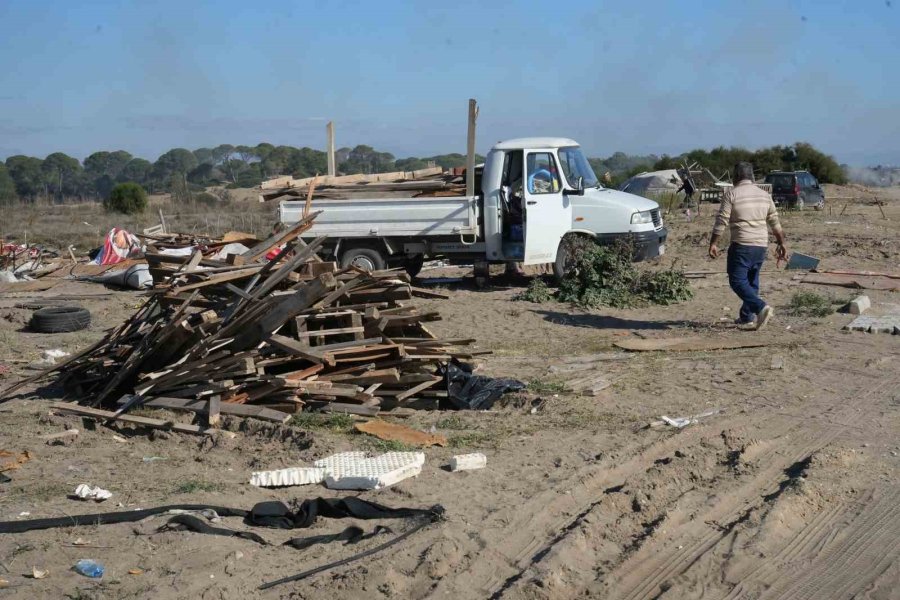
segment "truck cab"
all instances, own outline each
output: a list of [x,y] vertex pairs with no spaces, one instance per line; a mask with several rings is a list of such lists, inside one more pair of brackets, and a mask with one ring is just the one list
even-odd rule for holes
[[602,187],[577,142],[566,138],[520,138],[496,144],[487,155],[482,176],[483,224],[487,258],[489,262],[519,261],[525,264],[553,263],[559,276],[565,267],[564,244],[568,236],[588,236],[603,244],[625,241],[633,245],[635,261],[661,256],[664,252],[667,235],[658,203],[641,197]]

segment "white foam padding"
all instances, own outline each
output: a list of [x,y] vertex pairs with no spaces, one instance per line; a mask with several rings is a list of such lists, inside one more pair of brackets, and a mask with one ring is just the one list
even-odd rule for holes
[[316,483],[320,483],[325,479],[326,469],[315,467],[294,467],[277,470],[257,472],[252,472],[250,480],[250,484],[258,487],[280,487],[306,485]]
[[486,467],[486,456],[481,453],[472,453],[470,454],[459,455],[453,456],[450,460],[450,470],[454,472],[458,471],[482,469]]
[[314,462],[314,466],[330,470],[339,469],[342,465],[349,464],[355,460],[365,460],[368,456],[367,452],[356,451],[351,452],[345,452],[332,455]]
[[108,499],[113,496],[110,491],[97,487],[93,487],[87,484],[80,484],[75,489],[74,494],[77,498],[88,500],[88,499],[100,502]]
[[424,452],[391,452],[367,459],[365,454],[356,452],[338,454],[316,462],[316,466],[326,465],[325,486],[331,489],[356,490],[372,490],[384,488],[420,474],[425,460]]

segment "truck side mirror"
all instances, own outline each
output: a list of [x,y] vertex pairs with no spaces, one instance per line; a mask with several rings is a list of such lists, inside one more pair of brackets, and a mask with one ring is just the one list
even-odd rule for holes
[[576,190],[566,190],[566,194],[573,195],[584,196],[584,177],[579,177],[576,182]]

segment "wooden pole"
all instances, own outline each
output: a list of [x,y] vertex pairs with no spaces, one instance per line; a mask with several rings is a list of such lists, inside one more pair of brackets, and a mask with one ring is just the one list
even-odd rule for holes
[[316,174],[312,182],[309,183],[307,193],[306,201],[304,207],[303,214],[303,218],[307,218],[310,212],[312,203],[312,199],[318,176],[318,174]]
[[469,99],[468,114],[467,154],[466,167],[466,195],[470,197],[475,195],[475,152],[476,130],[476,122],[478,114],[478,109],[476,99]]
[[327,161],[328,177],[336,177],[335,150],[334,125],[332,121],[329,121],[326,126],[327,138]]
[[159,220],[160,218],[160,223],[162,226],[162,232],[164,233],[168,233],[165,220],[162,209],[158,207]]

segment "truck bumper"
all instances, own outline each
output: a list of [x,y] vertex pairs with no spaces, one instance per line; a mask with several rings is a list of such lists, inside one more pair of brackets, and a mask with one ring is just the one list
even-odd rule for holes
[[633,248],[633,260],[637,262],[661,256],[665,251],[665,244],[668,233],[667,228],[664,227],[658,230],[641,232],[633,232],[610,234],[597,234],[596,238],[598,242],[605,245],[620,242],[629,243]]

